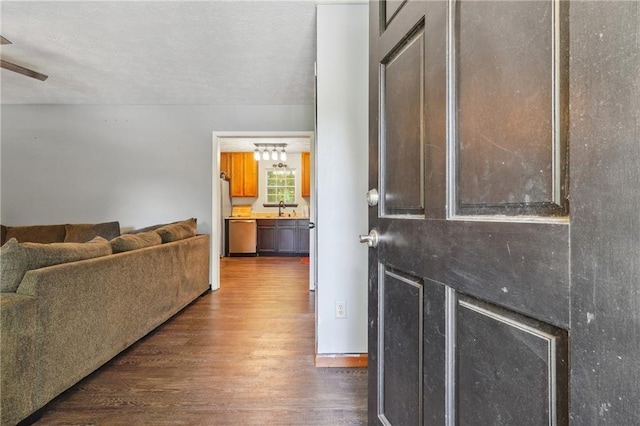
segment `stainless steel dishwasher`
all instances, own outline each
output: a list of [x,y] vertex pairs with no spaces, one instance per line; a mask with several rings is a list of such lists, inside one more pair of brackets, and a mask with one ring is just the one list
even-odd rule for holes
[[256,254],[257,246],[257,223],[255,219],[229,219],[228,227],[229,235],[229,254]]

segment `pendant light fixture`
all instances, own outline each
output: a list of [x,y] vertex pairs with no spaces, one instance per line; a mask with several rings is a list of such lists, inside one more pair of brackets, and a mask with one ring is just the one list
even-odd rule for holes
[[265,160],[282,161],[286,161],[287,157],[285,150],[287,144],[271,143],[266,144],[254,144],[255,148],[254,153],[254,158],[256,161]]

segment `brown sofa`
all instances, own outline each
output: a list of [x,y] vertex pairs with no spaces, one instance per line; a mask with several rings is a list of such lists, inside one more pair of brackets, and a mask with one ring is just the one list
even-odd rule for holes
[[[29,270],[24,275],[15,292],[0,293],[0,374],[1,378],[0,401],[0,424],[14,425],[32,414],[63,392],[161,324],[209,289],[209,235],[186,236],[182,233],[169,232],[170,236],[162,236],[163,243],[140,248],[125,238],[110,241],[112,246],[119,242],[121,248],[128,245],[132,247],[129,251]],[[99,238],[87,244],[105,241]]]

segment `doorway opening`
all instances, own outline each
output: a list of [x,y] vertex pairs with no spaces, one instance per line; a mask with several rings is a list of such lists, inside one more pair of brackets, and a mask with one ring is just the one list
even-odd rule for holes
[[[252,218],[288,215],[287,218],[293,218],[314,223],[316,202],[315,187],[315,140],[313,132],[214,132],[212,139],[212,221],[210,282],[214,291],[220,287],[220,257],[227,255],[228,249],[228,236],[224,230],[229,227],[226,223],[234,211],[239,215],[248,216]],[[289,203],[269,203],[269,192],[280,190],[277,184],[268,187],[267,172],[283,168],[298,173],[299,178],[295,180],[295,188],[288,188],[293,191],[293,199],[288,199]],[[233,173],[230,174],[231,185],[221,183],[221,174],[227,156],[223,153],[242,153],[244,160],[249,166],[257,168],[256,180],[240,185],[241,176],[236,176],[235,183]],[[314,229],[309,229],[309,290],[315,290],[316,276],[316,241]],[[277,145],[279,150],[285,147],[287,156],[285,160],[255,160],[253,156],[257,149],[261,154],[265,146]],[[301,171],[304,153],[308,153],[309,183],[309,190],[303,194]],[[231,199],[223,209],[223,196]],[[225,185],[231,187],[229,196],[225,192]],[[247,193],[242,193],[238,186],[246,188]],[[285,183],[282,188],[288,189]]]

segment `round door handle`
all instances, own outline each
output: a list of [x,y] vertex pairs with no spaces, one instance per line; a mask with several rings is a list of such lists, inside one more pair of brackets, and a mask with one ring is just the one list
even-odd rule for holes
[[366,243],[368,247],[373,248],[377,247],[379,240],[379,236],[378,232],[374,229],[372,229],[369,233],[368,235],[360,235],[359,238],[360,243]]
[[369,190],[366,195],[367,203],[368,205],[372,207],[377,205],[379,201],[379,196],[378,192],[375,188]]
[[308,226],[309,228],[310,229],[314,229],[316,226],[314,222],[309,222]]

